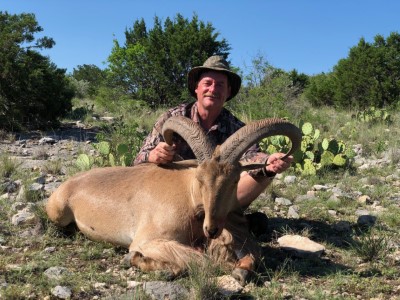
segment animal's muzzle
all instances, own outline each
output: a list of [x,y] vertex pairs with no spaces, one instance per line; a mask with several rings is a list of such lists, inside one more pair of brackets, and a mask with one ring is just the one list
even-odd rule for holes
[[207,238],[209,238],[214,239],[218,237],[219,233],[219,228],[217,227],[210,227],[212,228],[205,227],[204,230],[204,232]]

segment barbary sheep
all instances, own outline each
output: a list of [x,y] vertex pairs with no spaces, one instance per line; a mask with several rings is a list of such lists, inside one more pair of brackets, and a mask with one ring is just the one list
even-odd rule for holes
[[162,270],[174,276],[184,273],[192,261],[205,261],[210,258],[214,261],[224,263],[232,268],[234,277],[243,283],[250,271],[253,271],[260,254],[260,247],[251,237],[243,211],[237,200],[237,185],[242,171],[260,168],[261,164],[242,164],[239,159],[249,147],[267,136],[278,135],[288,136],[293,144],[287,156],[299,147],[301,140],[301,133],[298,128],[285,120],[277,119],[265,119],[248,124],[231,136],[221,145],[213,149],[203,130],[189,118],[181,117],[173,117],[167,120],[163,128],[163,135],[167,143],[172,144],[172,135],[177,133],[188,142],[198,160],[175,162],[164,165],[145,163],[132,167],[115,167],[97,168],[75,175],[59,186],[49,199],[45,207],[50,220],[59,226],[66,226],[73,222],[89,239],[107,242],[129,248],[126,258],[131,265],[146,271]]

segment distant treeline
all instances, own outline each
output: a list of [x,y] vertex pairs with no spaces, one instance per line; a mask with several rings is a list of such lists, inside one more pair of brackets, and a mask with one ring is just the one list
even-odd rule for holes
[[[80,65],[73,69],[72,74],[66,74],[66,70],[58,68],[49,58],[40,54],[39,50],[53,47],[55,43],[53,39],[48,37],[35,38],[35,34],[44,30],[38,24],[34,14],[13,15],[0,11],[0,129],[17,130],[29,127],[38,128],[58,125],[58,121],[72,111],[72,98],[90,98],[110,112],[120,105],[151,109],[167,106],[190,100],[186,85],[187,72],[194,66],[201,65],[206,58],[215,54],[223,55],[228,61],[231,48],[227,40],[221,38],[212,25],[199,20],[197,15],[193,15],[192,19],[188,19],[179,14],[172,19],[168,18],[163,22],[156,16],[153,25],[149,30],[143,19],[135,21],[132,27],[125,30],[125,42],[121,45],[116,39],[108,59],[108,66],[104,69],[88,64]],[[264,117],[292,109],[288,103],[294,103],[297,98],[316,106],[329,105],[339,109],[376,107],[397,108],[400,100],[400,35],[394,31],[386,38],[380,35],[375,36],[373,43],[366,42],[362,37],[358,44],[350,49],[348,57],[340,60],[333,68],[331,72],[310,76],[295,70],[288,72],[270,65],[261,55],[253,58],[251,70],[244,74],[243,70],[236,70],[243,75],[244,83],[238,96],[229,104],[234,107],[242,103],[260,106],[259,117]]]

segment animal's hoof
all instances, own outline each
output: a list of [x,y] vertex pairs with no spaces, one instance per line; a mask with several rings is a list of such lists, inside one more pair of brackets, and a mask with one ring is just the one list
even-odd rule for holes
[[144,256],[140,253],[136,251],[132,251],[125,255],[125,256],[122,261],[122,265],[129,268],[130,267],[135,265],[134,262],[135,261],[138,259],[143,257]]
[[247,280],[249,276],[249,271],[244,269],[239,268],[235,268],[232,273],[232,277],[234,278],[243,286],[245,285]]

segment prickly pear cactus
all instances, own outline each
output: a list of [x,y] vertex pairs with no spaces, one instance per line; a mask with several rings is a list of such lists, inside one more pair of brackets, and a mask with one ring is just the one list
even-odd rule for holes
[[[294,159],[292,166],[295,171],[300,173],[303,175],[314,175],[322,168],[343,168],[349,166],[351,160],[355,155],[354,151],[350,150],[343,141],[339,141],[334,138],[328,138],[324,137],[321,141],[317,141],[321,138],[321,132],[317,129],[309,122],[301,122],[300,125],[303,135],[300,147],[293,155]],[[287,152],[290,146],[288,137],[278,136],[267,138],[261,141],[260,146],[262,150],[268,153],[283,152]]]
[[347,159],[345,155],[343,154],[337,154],[334,158],[333,160],[333,164],[336,166],[340,167],[344,167],[346,165],[347,161]]
[[89,156],[86,154],[80,154],[77,159],[76,161],[76,165],[79,170],[82,171],[90,170],[93,165],[94,161],[93,157]]
[[305,159],[301,167],[302,173],[304,175],[316,175],[317,170],[313,162],[309,159]]
[[334,154],[338,154],[339,152],[339,146],[338,142],[334,139],[333,139],[329,141],[329,145],[327,151],[329,151],[333,153]]
[[133,159],[133,154],[130,152],[128,144],[118,144],[115,148],[111,146],[110,142],[105,141],[93,144],[98,153],[96,156],[89,156],[86,154],[81,154],[78,158],[76,162],[76,166],[81,170],[87,170],[91,168],[95,165],[100,167],[109,166],[129,166]]
[[329,151],[324,151],[321,155],[320,163],[322,167],[326,167],[332,165],[333,163],[334,157],[335,157],[333,153]]
[[110,143],[108,142],[103,141],[97,144],[95,144],[95,146],[101,155],[108,155],[110,152]]
[[313,152],[311,151],[306,151],[304,154],[306,158],[312,161],[316,160],[315,159],[315,156]]
[[391,118],[391,116],[387,111],[386,109],[381,109],[373,107],[370,107],[362,111],[358,112],[356,116],[359,121],[372,124],[382,122],[387,124],[391,124],[393,122]]
[[348,159],[352,159],[356,156],[356,152],[352,149],[346,148],[348,149],[345,149],[344,153],[345,155]]
[[313,130],[313,127],[311,123],[307,122],[303,124],[301,130],[302,128],[302,131],[303,135],[308,136],[310,136]]
[[326,138],[324,138],[321,143],[321,148],[326,151],[327,149],[328,151],[329,144],[329,140]]
[[316,140],[320,137],[320,130],[319,129],[315,129],[313,139]]

